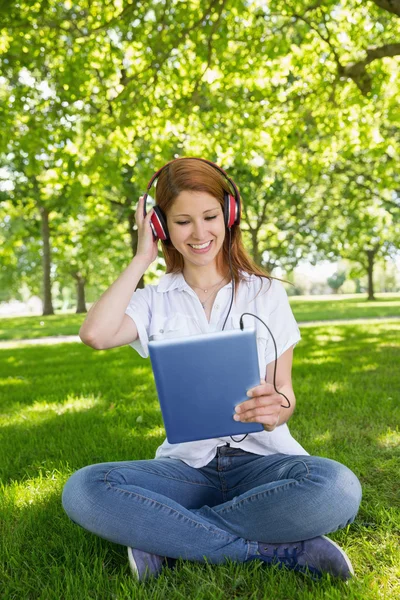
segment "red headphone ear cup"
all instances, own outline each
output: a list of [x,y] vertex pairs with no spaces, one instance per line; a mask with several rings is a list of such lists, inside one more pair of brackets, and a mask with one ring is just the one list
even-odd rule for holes
[[237,214],[236,216],[237,209],[237,205],[235,197],[231,195],[229,195],[230,205],[230,220],[229,227],[233,226],[237,220]]
[[239,208],[236,201],[235,197],[225,191],[224,192],[224,220],[226,228],[231,228],[238,220],[238,215],[235,213],[239,213]]
[[169,235],[166,220],[161,210],[158,206],[153,206],[153,213],[150,220],[153,227],[153,232],[155,232],[158,238],[164,241],[168,239]]

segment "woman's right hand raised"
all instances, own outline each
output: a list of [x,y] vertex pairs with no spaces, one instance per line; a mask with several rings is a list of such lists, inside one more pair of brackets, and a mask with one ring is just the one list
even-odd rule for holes
[[149,265],[157,258],[158,252],[158,239],[155,241],[150,224],[151,217],[154,212],[153,207],[144,217],[144,205],[143,196],[141,196],[138,203],[135,217],[138,230],[138,239],[136,255],[135,256],[147,261]]

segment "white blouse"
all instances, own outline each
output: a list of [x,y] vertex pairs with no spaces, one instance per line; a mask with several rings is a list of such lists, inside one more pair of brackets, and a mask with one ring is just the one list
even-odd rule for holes
[[[222,330],[231,301],[232,283],[227,284],[219,290],[213,305],[209,323],[198,297],[186,282],[181,272],[180,273],[163,275],[157,285],[147,285],[142,289],[137,289],[132,296],[125,313],[132,318],[138,329],[138,339],[130,344],[142,357],[148,358],[148,341],[181,337]],[[230,313],[225,326],[225,330],[240,328],[240,318],[243,312],[253,313],[265,322],[273,333],[277,347],[278,357],[301,339],[300,331],[295,320],[283,285],[278,281],[243,273],[246,279],[240,282]],[[192,467],[199,468],[211,461],[215,455],[217,447],[229,444],[255,454],[266,455],[277,453],[307,455],[308,453],[290,434],[288,426],[284,423],[270,432],[264,431],[250,434],[242,441],[234,442],[231,436],[170,445],[166,439],[156,452],[156,458],[168,457],[180,459]],[[267,329],[259,320],[245,314],[242,326],[256,330],[260,377],[265,379],[267,365],[275,360],[274,344]]]

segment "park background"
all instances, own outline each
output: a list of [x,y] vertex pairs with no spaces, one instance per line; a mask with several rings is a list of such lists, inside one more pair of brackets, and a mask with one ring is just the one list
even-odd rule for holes
[[[395,598],[399,596],[399,457],[400,203],[399,148],[400,0],[284,1],[239,0],[55,1],[40,2],[12,1],[0,4],[0,316],[1,362],[0,459],[0,594],[6,598],[355,598]],[[316,585],[292,573],[258,569],[256,565],[203,566],[185,563],[144,588],[130,580],[123,549],[99,540],[69,523],[60,506],[60,493],[69,473],[92,462],[150,458],[165,436],[149,365],[127,347],[95,352],[75,339],[87,309],[128,265],[137,247],[136,205],[154,171],[177,156],[198,156],[213,161],[225,169],[238,185],[243,201],[242,231],[245,244],[256,263],[293,284],[286,286],[303,338],[296,349],[293,378],[298,404],[289,428],[310,453],[341,460],[356,472],[363,485],[364,497],[358,518],[350,529],[331,536],[349,552],[358,578],[348,586],[328,579]],[[165,270],[161,252],[139,285],[155,282]],[[52,345],[22,342],[53,336]],[[72,337],[54,345],[60,335]],[[346,323],[343,318],[364,318]]]

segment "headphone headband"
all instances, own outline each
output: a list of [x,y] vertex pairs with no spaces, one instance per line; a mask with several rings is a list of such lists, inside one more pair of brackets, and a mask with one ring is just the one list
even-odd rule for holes
[[223,169],[214,163],[208,160],[202,158],[196,157],[179,157],[181,158],[174,159],[170,161],[164,165],[153,175],[148,184],[146,189],[145,196],[144,200],[146,200],[148,193],[154,182],[165,168],[171,164],[178,161],[190,159],[197,160],[204,162],[212,166],[218,170],[228,181],[231,185],[234,191],[236,201],[240,204],[240,194],[236,185]]

